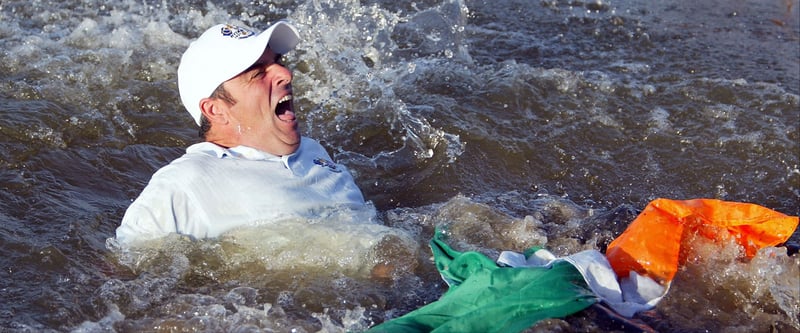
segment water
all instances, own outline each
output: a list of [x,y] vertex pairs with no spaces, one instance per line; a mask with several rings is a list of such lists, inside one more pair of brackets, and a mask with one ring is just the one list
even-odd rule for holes
[[[0,222],[0,327],[2,331],[138,331],[333,332],[358,331],[436,300],[446,288],[432,265],[427,244],[435,226],[448,226],[450,241],[458,250],[478,250],[490,256],[539,244],[560,255],[606,247],[650,200],[660,197],[683,199],[706,197],[755,203],[795,216],[800,212],[800,19],[798,1],[490,1],[222,1],[4,1],[0,3],[0,165]],[[124,211],[155,170],[181,154],[196,138],[196,129],[179,101],[174,77],[179,57],[191,39],[216,22],[234,22],[261,28],[282,17],[296,22],[304,40],[285,61],[294,69],[296,101],[306,135],[320,139],[337,159],[350,167],[373,208],[352,215],[334,211],[317,219],[239,230],[219,239],[196,242],[173,236],[135,254],[107,245]],[[742,261],[737,246],[693,240],[685,264],[664,302],[629,323],[592,308],[567,318],[540,322],[535,331],[622,331],[648,327],[661,331],[800,331],[800,260],[796,254],[800,238],[796,231],[788,246],[763,251],[750,261]],[[382,263],[397,268],[384,279],[372,279],[370,267]]]

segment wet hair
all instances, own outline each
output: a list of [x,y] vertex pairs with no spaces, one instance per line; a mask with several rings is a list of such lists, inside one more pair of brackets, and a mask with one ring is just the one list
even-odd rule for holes
[[[236,104],[236,102],[225,88],[224,89],[224,83],[218,86],[212,93],[208,98],[213,98],[220,99],[230,104]],[[208,132],[211,128],[211,124],[209,120],[201,113],[200,118],[200,126],[198,131],[198,135],[201,139],[205,139]]]

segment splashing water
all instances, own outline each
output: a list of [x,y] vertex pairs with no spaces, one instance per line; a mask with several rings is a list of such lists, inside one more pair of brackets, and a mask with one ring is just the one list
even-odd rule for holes
[[[354,1],[344,0],[220,1],[3,1],[0,5],[0,166],[0,203],[1,330],[5,331],[206,331],[357,332],[435,301],[446,289],[430,259],[428,243],[435,227],[446,227],[455,248],[495,256],[501,251],[543,246],[560,256],[588,249],[603,250],[651,199],[708,197],[757,203],[794,216],[800,213],[799,120],[800,116],[799,6],[777,1],[730,2],[560,1]],[[196,128],[178,100],[175,73],[181,52],[206,28],[222,21],[262,29],[278,19],[290,19],[299,28],[303,41],[285,60],[294,72],[295,105],[306,135],[319,139],[354,175],[373,207],[358,213],[331,212],[316,219],[277,221],[234,231],[218,239],[194,241],[175,235],[134,252],[115,247],[112,237],[124,211],[155,170],[180,155],[196,138]],[[784,247],[765,249],[747,262],[736,245],[691,239],[685,255],[689,259],[659,307],[628,322],[590,309],[570,317],[543,321],[531,330],[616,331],[641,325],[660,331],[790,331],[799,329],[798,232]]]

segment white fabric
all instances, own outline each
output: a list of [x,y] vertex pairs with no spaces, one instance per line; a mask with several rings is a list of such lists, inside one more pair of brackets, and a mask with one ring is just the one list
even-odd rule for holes
[[547,250],[540,249],[527,258],[523,254],[510,251],[503,251],[497,260],[498,264],[514,267],[548,267],[557,261],[567,261],[579,270],[592,291],[605,303],[619,314],[630,318],[638,312],[652,309],[666,295],[669,286],[662,286],[650,278],[632,272],[629,277],[619,280],[605,256],[600,252],[593,250],[584,251],[559,259]]
[[215,237],[236,227],[291,217],[311,217],[321,209],[344,206],[360,210],[365,204],[362,194],[350,174],[342,165],[334,164],[325,149],[316,141],[303,137],[299,148],[294,154],[280,157],[242,146],[226,149],[207,142],[192,145],[183,156],[157,171],[140,195],[127,210],[116,232],[117,241],[122,244],[161,237],[171,233],[185,234],[198,238]]
[[200,100],[209,97],[219,85],[246,70],[258,60],[264,52],[268,45],[276,54],[284,54],[292,50],[299,42],[299,36],[296,29],[285,21],[278,21],[260,34],[245,28],[226,24],[218,24],[205,31],[198,39],[191,43],[182,56],[178,69],[178,84],[182,102],[197,124],[200,125],[201,111],[199,107]]

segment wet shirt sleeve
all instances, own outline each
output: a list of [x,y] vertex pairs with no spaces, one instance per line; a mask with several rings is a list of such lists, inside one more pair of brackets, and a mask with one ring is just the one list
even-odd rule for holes
[[185,183],[186,176],[171,166],[167,166],[156,173],[139,196],[128,208],[116,233],[117,241],[121,244],[130,244],[162,237],[172,233],[179,233],[193,235],[203,235],[205,230],[186,230],[200,228],[202,224],[188,222],[193,219],[196,223],[201,214],[195,214],[194,210],[203,209],[198,203],[192,192],[187,190]]

